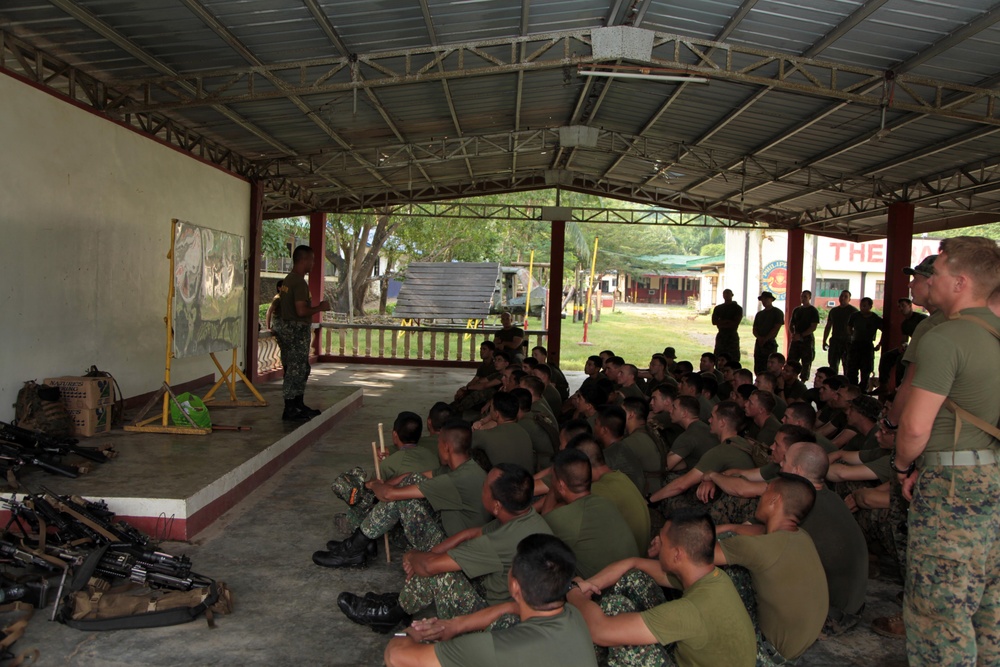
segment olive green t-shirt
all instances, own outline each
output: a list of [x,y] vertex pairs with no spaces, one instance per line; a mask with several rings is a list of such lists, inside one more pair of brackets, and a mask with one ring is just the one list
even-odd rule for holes
[[631,398],[629,397],[639,398],[646,400],[646,396],[640,386],[636,384],[631,384],[633,385],[619,387],[618,391],[622,394],[624,398]]
[[592,494],[610,500],[617,508],[627,524],[634,537],[640,554],[645,554],[650,541],[651,520],[647,503],[644,497],[627,476],[617,471],[612,471],[605,474],[597,481],[592,484]]
[[728,574],[717,568],[683,591],[682,597],[639,613],[642,620],[659,643],[666,645],[676,642],[674,657],[677,667],[753,667],[756,661],[756,637],[752,622]]
[[942,310],[937,310],[927,318],[921,321],[917,326],[912,336],[901,361],[904,364],[909,364],[915,362],[918,347],[918,343],[925,334],[941,323],[947,321],[947,317]]
[[529,434],[520,424],[513,422],[507,422],[486,430],[473,431],[471,449],[480,449],[485,452],[494,466],[500,463],[514,463],[533,473],[535,469],[534,462],[534,448]]
[[296,311],[295,302],[302,301],[311,306],[311,297],[309,286],[304,277],[294,272],[290,272],[284,279],[279,292],[280,299],[279,306],[280,319],[290,322],[299,322],[310,323],[313,315],[299,316]]
[[555,509],[544,516],[553,533],[568,545],[577,557],[576,571],[580,577],[589,578],[611,563],[639,555],[635,539],[621,514],[612,502],[605,498],[591,494],[564,506]]
[[751,446],[746,440],[737,436],[729,439],[715,447],[705,454],[694,468],[704,473],[711,472],[721,472],[731,469],[748,470],[756,467],[750,454]]
[[582,615],[572,606],[566,605],[561,613],[550,617],[534,617],[507,629],[491,632],[468,633],[434,645],[435,654],[442,667],[524,667],[541,664],[547,667],[598,667],[590,634]]
[[[1000,342],[981,326],[973,322],[962,320],[949,320],[940,324],[923,336],[918,349],[913,386],[953,400],[957,405],[993,426],[1000,420],[1000,401],[997,397],[997,379],[1000,374]],[[932,427],[926,451],[949,451],[953,450],[955,415],[942,405]],[[996,439],[970,424],[964,424],[956,447],[958,451],[987,449],[1000,447]],[[987,308],[969,308],[960,313],[978,317],[994,328],[1000,328],[1000,319]]]
[[759,430],[754,439],[763,444],[769,446],[773,444],[778,431],[782,425],[780,421],[771,414],[768,417],[764,424]]
[[388,479],[404,473],[418,473],[439,468],[440,464],[437,453],[417,444],[406,448],[398,450],[381,462],[380,466],[383,479]]
[[543,392],[543,399],[547,404],[554,415],[561,413],[562,403],[562,399],[557,388],[552,383],[546,385]]
[[477,463],[470,459],[455,469],[420,482],[418,487],[427,501],[439,513],[445,533],[451,536],[465,529],[481,526],[492,518],[482,503],[482,489],[487,475]]
[[831,309],[828,314],[828,321],[831,326],[830,340],[838,340],[846,342],[849,338],[848,321],[853,313],[859,312],[857,308],[850,304],[842,306],[838,305]]
[[675,439],[670,451],[683,459],[688,470],[693,469],[705,454],[719,444],[718,438],[711,433],[708,425],[700,421],[695,421]]
[[625,473],[638,489],[645,489],[645,478],[640,458],[621,440],[610,445],[603,450],[605,461],[610,468]]
[[642,426],[620,441],[622,445],[628,447],[638,458],[645,477],[645,486],[640,489],[647,493],[656,492],[662,485],[662,460],[660,452],[656,444]]
[[825,572],[811,537],[803,530],[793,531],[780,531],[762,535],[729,537],[718,541],[729,565],[742,565],[749,570],[758,605],[758,622],[764,637],[772,643],[786,659],[796,659],[816,641],[823,627],[829,609],[829,596]]
[[526,537],[536,533],[551,534],[551,530],[546,522],[534,509],[530,509],[527,513],[504,524],[495,519],[483,526],[483,534],[479,537],[467,541],[448,551],[448,555],[458,563],[465,575],[471,579],[480,577],[485,591],[485,599],[489,606],[510,600],[507,575],[520,541]]
[[548,402],[542,399],[532,402],[531,411],[539,413],[547,417],[553,421],[556,421],[555,415],[549,406]]
[[[783,311],[775,307],[763,309],[757,312],[754,318],[753,323],[752,330],[755,337],[766,336],[775,326],[784,324],[784,315]],[[774,337],[761,340],[774,340]]]
[[535,456],[535,467],[528,470],[532,472],[549,466],[557,445],[550,433],[539,421],[545,418],[539,413],[528,413],[517,422],[529,435]]
[[842,499],[834,492],[826,488],[817,491],[816,501],[813,508],[800,525],[812,538],[827,578],[830,609],[857,615],[865,602],[868,578],[868,550],[864,535],[857,521]]

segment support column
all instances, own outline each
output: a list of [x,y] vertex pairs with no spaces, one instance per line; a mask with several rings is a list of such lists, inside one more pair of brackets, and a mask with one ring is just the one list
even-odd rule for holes
[[800,297],[803,290],[804,255],[804,242],[805,232],[801,229],[792,229],[788,231],[787,248],[787,255],[788,259],[785,307],[785,321],[784,334],[785,340],[784,353],[787,358],[791,335],[790,330],[791,314],[794,308],[800,305]]
[[263,188],[259,182],[253,180],[250,191],[250,215],[247,253],[246,304],[247,309],[244,352],[244,372],[251,382],[256,382],[260,379],[258,373],[259,317],[258,301],[260,292],[260,269],[263,202]]
[[883,302],[883,320],[885,329],[883,339],[883,352],[897,348],[901,342],[902,334],[900,328],[901,315],[896,306],[898,299],[909,297],[908,279],[902,271],[911,264],[914,211],[914,204],[907,202],[896,202],[889,205],[888,210],[886,263]]
[[561,321],[564,265],[565,231],[565,221],[552,221],[551,226],[550,249],[550,276],[548,297],[549,305],[547,312],[548,349],[548,359],[553,365],[559,366],[561,331]]
[[[326,213],[313,211],[310,215],[310,246],[314,252],[314,262],[309,274],[309,282],[311,301],[313,305],[324,299],[325,277],[325,251]],[[313,338],[313,354],[320,355],[320,330]],[[321,322],[322,313],[316,313],[313,317],[313,323]]]

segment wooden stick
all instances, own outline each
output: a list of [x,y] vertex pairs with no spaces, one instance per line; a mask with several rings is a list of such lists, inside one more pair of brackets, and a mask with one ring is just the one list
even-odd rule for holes
[[[377,448],[377,444],[373,440],[372,445],[373,458],[375,467],[376,479],[381,481],[382,477],[381,476],[380,461]],[[384,547],[387,563],[391,563],[391,558],[388,533],[384,533]]]
[[378,434],[381,454],[386,455],[386,447],[384,439],[383,423],[378,423]]

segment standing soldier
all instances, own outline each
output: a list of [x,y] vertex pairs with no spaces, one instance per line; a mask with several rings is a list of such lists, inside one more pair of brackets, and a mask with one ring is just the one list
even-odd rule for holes
[[763,305],[763,309],[756,314],[753,323],[753,334],[756,340],[754,350],[754,374],[759,375],[767,370],[767,361],[769,356],[777,351],[776,337],[781,327],[784,323],[784,313],[773,305],[775,298],[771,291],[765,291],[757,298]]
[[851,340],[848,350],[847,360],[844,373],[847,377],[850,383],[861,387],[862,391],[867,391],[870,378],[874,369],[874,353],[881,348],[882,340],[880,335],[878,344],[874,343],[876,335],[883,331],[883,321],[880,315],[873,312],[873,302],[871,298],[865,297],[860,300],[860,310],[849,317],[848,325]]
[[283,382],[284,411],[281,419],[291,421],[307,420],[321,413],[306,406],[303,399],[306,382],[310,373],[309,354],[312,316],[317,313],[331,310],[328,301],[324,300],[315,306],[311,305],[309,286],[305,279],[313,264],[315,255],[309,246],[301,245],[296,247],[292,255],[293,263],[292,269],[282,282],[280,290],[280,300],[272,322],[272,330],[279,346],[282,365],[284,371]]
[[801,304],[792,311],[790,324],[791,332],[791,343],[789,348],[788,361],[795,361],[800,362],[802,367],[799,377],[804,381],[810,377],[811,364],[815,356],[815,345],[814,332],[819,322],[819,314],[817,309],[811,304],[812,294],[808,289],[801,293]]
[[892,465],[902,482],[904,495],[911,500],[908,525],[908,548],[904,608],[909,665],[1000,665],[1000,473],[996,427],[1000,414],[995,385],[1000,371],[1000,319],[987,306],[988,297],[1000,286],[1000,251],[994,241],[975,237],[958,237],[944,240],[929,281],[929,300],[949,318],[924,334],[916,351],[916,367],[907,401],[902,413]]
[[725,289],[722,294],[724,301],[713,309],[712,318],[712,324],[718,328],[714,352],[716,356],[726,353],[731,361],[739,362],[741,358],[740,343],[738,328],[743,318],[743,307],[733,301],[733,292],[729,289]]
[[829,312],[823,335],[823,350],[828,352],[828,364],[833,370],[834,376],[840,373],[840,365],[843,360],[846,369],[846,355],[850,340],[850,335],[847,324],[851,315],[859,310],[851,304],[851,291],[843,290],[839,296],[839,305],[832,308]]

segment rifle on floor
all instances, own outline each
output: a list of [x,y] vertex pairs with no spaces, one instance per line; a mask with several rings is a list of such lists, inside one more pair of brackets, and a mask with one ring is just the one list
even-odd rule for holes
[[118,454],[111,446],[101,448],[81,446],[75,438],[57,438],[38,431],[29,430],[0,421],[0,438],[14,444],[35,452],[40,455],[50,457],[61,457],[72,453],[93,462],[104,463]]

